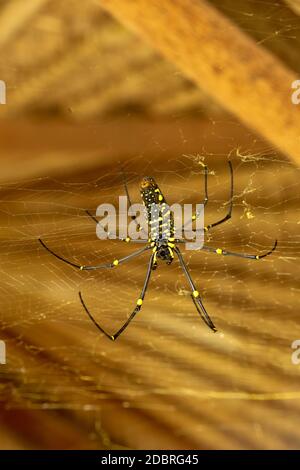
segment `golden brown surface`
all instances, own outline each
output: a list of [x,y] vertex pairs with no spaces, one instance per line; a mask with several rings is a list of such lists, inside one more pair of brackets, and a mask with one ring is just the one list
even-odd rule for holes
[[[170,63],[103,12],[97,2],[86,2],[84,8],[74,1],[58,2],[28,1],[28,9],[19,0],[4,3],[0,15],[0,46],[3,52],[0,77],[8,83],[8,105],[0,107],[1,170],[0,175],[0,276],[1,282],[0,339],[7,341],[7,365],[0,365],[0,448],[96,448],[189,448],[299,448],[299,365],[291,364],[292,342],[299,337],[299,171],[293,162],[226,113]],[[147,254],[111,272],[80,272],[52,257],[37,242],[39,236],[58,253],[80,264],[107,261],[134,251],[134,247],[113,241],[98,241],[94,223],[85,216],[85,209],[95,210],[101,202],[117,202],[118,195],[124,193],[119,162],[124,163],[133,200],[139,202],[138,181],[147,174],[155,176],[169,202],[199,202],[204,196],[200,160],[209,165],[209,202],[205,219],[211,223],[226,213],[229,191],[228,156],[234,165],[235,189],[233,219],[210,233],[208,245],[257,254],[269,249],[278,237],[278,249],[271,257],[258,261],[224,258],[211,254],[185,252],[185,257],[205,305],[220,331],[213,335],[195,312],[179,263],[160,267],[153,275],[142,311],[125,333],[113,344],[97,331],[84,312],[77,297],[79,289],[97,320],[111,332],[120,326],[134,306],[145,275]],[[226,0],[223,10],[255,43],[260,55],[268,49],[290,69],[299,40],[299,20],[283,2],[267,2],[269,18],[263,18],[261,7],[245,2],[244,9]],[[296,146],[289,133],[280,136],[288,146]],[[275,117],[271,123],[275,130],[280,120]],[[231,94],[223,99],[231,108]],[[283,104],[285,114],[290,103]],[[243,88],[248,80],[244,73]]]
[[[154,273],[143,310],[124,335],[112,344],[95,330],[80,306],[77,291],[82,290],[87,303],[100,322],[112,331],[120,325],[133,306],[143,280],[147,255],[113,272],[80,273],[54,259],[37,244],[39,235],[54,249],[68,258],[84,263],[107,261],[132,251],[132,246],[96,240],[94,223],[85,217],[83,208],[95,209],[100,202],[116,201],[116,195],[123,193],[117,164],[102,157],[98,163],[88,157],[97,149],[76,150],[83,157],[81,161],[72,157],[72,142],[65,139],[64,154],[69,155],[63,170],[47,168],[41,179],[35,174],[15,183],[2,185],[1,194],[2,256],[2,338],[7,340],[8,364],[1,367],[3,404],[2,419],[3,448],[9,446],[7,430],[18,435],[18,442],[11,438],[12,445],[24,447],[97,447],[119,445],[132,448],[155,447],[221,448],[226,447],[292,447],[298,444],[298,367],[291,363],[291,342],[297,338],[298,275],[297,208],[299,193],[299,174],[291,164],[261,146],[259,150],[253,150],[253,137],[246,135],[239,125],[225,138],[241,143],[240,157],[232,156],[235,172],[235,204],[233,220],[212,233],[211,245],[252,252],[263,251],[271,246],[275,237],[279,239],[279,248],[271,258],[258,262],[187,252],[186,257],[208,310],[219,328],[219,333],[214,335],[203,325],[192,305],[184,279],[176,263],[170,267],[163,266]],[[147,162],[138,157],[125,159],[134,198],[138,202],[137,183],[144,172],[156,175],[169,201],[198,201],[202,190],[200,169],[196,159],[170,155],[168,150],[157,147],[156,156]],[[216,138],[214,126],[199,122],[197,128],[206,132],[205,146],[213,153],[205,159],[211,171],[209,183],[211,200],[206,220],[214,220],[224,212],[229,189],[228,170],[215,143],[225,141],[220,128]],[[162,123],[147,127],[142,145],[146,149],[158,140],[163,143],[162,131],[167,127]],[[39,149],[30,151],[46,164],[53,152]],[[182,121],[174,132],[174,139],[180,141],[182,128],[193,128],[193,123]],[[201,144],[200,132],[192,145],[189,138],[188,153],[195,155]],[[126,132],[119,133],[119,144],[126,146]],[[41,130],[35,146],[46,145]],[[85,133],[82,127],[76,138],[84,138]],[[62,427],[61,434],[54,432],[57,426]]]

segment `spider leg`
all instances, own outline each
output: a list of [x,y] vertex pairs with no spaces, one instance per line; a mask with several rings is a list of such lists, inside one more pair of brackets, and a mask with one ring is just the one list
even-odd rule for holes
[[229,166],[230,170],[231,179],[230,192],[230,200],[228,212],[223,218],[214,223],[207,225],[204,229],[205,231],[209,231],[212,228],[216,226],[220,225],[228,220],[232,217],[233,201],[233,193],[234,189],[233,182],[233,170],[231,161],[228,161]]
[[189,272],[187,266],[179,249],[177,247],[173,249],[176,253],[179,259],[180,264],[188,281],[192,291],[192,299],[196,307],[196,308],[202,319],[209,328],[216,332],[217,330],[215,326],[209,316],[199,296],[199,293],[196,288]]
[[146,251],[152,247],[148,246],[144,247],[143,248],[130,254],[125,257],[119,259],[115,259],[112,263],[106,263],[98,265],[93,266],[79,265],[68,260],[61,256],[57,254],[49,248],[47,246],[40,238],[39,241],[44,248],[50,253],[58,259],[64,262],[69,265],[81,270],[95,270],[105,268],[113,268],[130,260],[138,256],[145,251]]
[[88,210],[85,210],[86,213],[97,225],[99,222],[95,216]]
[[[208,202],[209,197],[208,196],[208,170],[207,166],[203,163],[201,161],[201,164],[204,168],[204,191],[205,195],[203,200],[201,204],[205,207]],[[196,213],[193,217],[192,220],[195,220],[199,214]]]
[[[215,248],[209,247],[205,245],[199,251],[203,250],[209,252],[225,256],[234,256],[249,259],[261,259],[269,255],[274,252],[278,244],[278,240],[275,240],[274,244],[272,248],[272,249],[267,252],[260,255],[245,254],[233,252],[221,249],[222,248]],[[178,244],[183,244],[188,242],[188,240],[184,239],[173,239],[173,243]]]
[[[208,225],[204,227],[204,231],[206,232],[210,230],[212,228],[216,226],[220,225],[228,220],[232,217],[233,203],[233,193],[234,189],[233,182],[233,170],[231,161],[228,161],[228,163],[230,171],[231,180],[230,189],[230,200],[228,212],[223,218],[214,223]],[[208,175],[207,166],[203,164],[203,165],[205,169],[205,178],[204,183],[205,193],[205,197],[202,203],[205,209],[205,207],[208,202],[209,199],[208,194]],[[188,223],[184,224],[183,229],[183,234],[185,230],[187,225],[189,224],[189,225],[199,217],[200,213],[196,212],[192,217],[192,218]]]
[[79,293],[79,297],[82,304],[87,314],[96,327],[108,338],[113,341],[115,341],[127,327],[132,320],[135,316],[141,309],[143,302],[147,289],[149,282],[152,270],[153,261],[154,261],[155,254],[153,253],[150,259],[147,270],[146,276],[142,290],[139,298],[137,302],[136,306],[131,314],[123,325],[115,334],[111,335],[106,332],[97,322],[91,314],[88,309],[82,297],[81,291]]
[[[203,163],[201,161],[201,165],[204,167],[204,188],[205,196],[203,201],[202,202],[203,206],[205,207],[208,202],[208,171],[207,166]],[[189,221],[190,222],[185,223],[182,228],[183,232],[185,231],[187,225],[189,225],[195,220],[199,217],[200,213],[198,212],[196,212]]]
[[242,258],[250,259],[254,259],[258,260],[263,258],[269,255],[274,252],[276,248],[278,243],[276,239],[273,248],[267,252],[260,255],[246,254],[238,253],[225,250],[224,250],[220,248],[214,249],[216,248],[209,247],[205,245],[202,248],[202,250],[220,255],[227,256],[234,256]]
[[118,240],[123,242],[130,243],[134,243],[143,244],[148,243],[152,240],[147,239],[149,240],[143,239],[132,239],[129,237],[125,237],[127,238],[118,238]]
[[[127,183],[125,175],[122,167],[121,166],[121,171],[123,179],[123,183],[127,199],[129,203],[129,206],[132,206],[131,198],[130,197]],[[141,239],[133,240],[128,237],[126,238],[117,238],[118,240],[127,242],[142,243],[148,243],[148,239]],[[137,226],[138,231],[142,231],[144,235],[147,235],[140,225],[136,220],[136,216],[132,214],[131,219],[131,220],[135,221],[135,223]],[[85,210],[86,213],[97,225],[99,222],[95,216],[88,210]]]

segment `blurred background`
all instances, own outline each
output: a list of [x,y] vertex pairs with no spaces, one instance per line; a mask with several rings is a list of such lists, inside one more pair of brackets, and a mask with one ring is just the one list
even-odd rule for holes
[[[237,449],[299,448],[300,366],[292,363],[292,341],[299,339],[299,172],[293,156],[283,154],[264,135],[249,128],[184,73],[154,47],[104,10],[100,1],[1,0],[0,5],[0,79],[6,81],[6,105],[0,105],[0,222],[1,278],[0,339],[6,342],[6,364],[0,365],[0,449]],[[124,166],[133,202],[140,202],[138,182],[145,175],[155,176],[169,203],[200,203],[204,194],[202,161],[209,168],[209,202],[205,215],[207,224],[226,215],[230,190],[228,159],[233,163],[235,188],[233,218],[210,232],[207,245],[254,254],[269,250],[277,237],[278,249],[261,262],[188,251],[184,255],[202,299],[219,332],[214,335],[203,323],[194,308],[186,282],[177,262],[159,267],[153,275],[142,311],[116,343],[109,342],[91,323],[79,302],[78,291],[82,291],[87,305],[100,324],[113,333],[133,309],[146,273],[147,254],[113,271],[79,272],[55,259],[38,244],[39,236],[58,254],[80,264],[105,263],[134,251],[131,245],[96,239],[95,223],[85,213],[86,208],[94,213],[101,202],[118,204],[118,196],[124,194],[120,169]],[[300,4],[298,0],[260,2],[228,0],[220,2],[210,0],[208,4],[254,42],[258,51],[268,51],[281,66],[300,76]]]

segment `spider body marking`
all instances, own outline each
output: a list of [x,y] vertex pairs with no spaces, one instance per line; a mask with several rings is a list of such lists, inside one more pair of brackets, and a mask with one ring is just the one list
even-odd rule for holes
[[[174,238],[175,231],[173,215],[168,213],[168,207],[164,197],[153,177],[144,177],[140,184],[141,196],[146,209],[149,232],[149,240],[132,240],[128,237],[120,241],[139,243],[146,243],[145,247],[119,259],[115,259],[111,262],[92,266],[82,266],[59,255],[53,251],[39,238],[39,242],[46,250],[58,259],[69,265],[81,270],[91,270],[115,268],[140,255],[145,252],[153,250],[148,263],[145,279],[141,292],[134,309],[120,329],[113,335],[106,332],[95,319],[88,309],[80,291],[79,296],[81,304],[92,322],[108,339],[115,341],[124,331],[142,307],[149,283],[152,271],[156,269],[158,259],[164,261],[168,264],[172,263],[175,253],[191,290],[191,298],[198,313],[206,325],[213,331],[217,331],[201,300],[201,296],[193,281],[182,254],[177,245],[185,242],[188,240]],[[270,255],[277,248],[277,239],[272,248],[263,254],[252,254],[238,253],[219,248],[203,245],[201,250],[223,256],[232,256],[246,259],[259,260]],[[227,214],[219,220],[204,227],[205,233],[231,219],[233,206],[233,171],[231,161],[228,162],[231,178],[230,197]],[[206,165],[199,163],[204,169],[204,186],[205,196],[202,203],[205,207],[208,202],[208,173]],[[124,177],[124,187],[130,206],[132,205],[129,194],[127,184]],[[97,223],[99,222],[90,212],[85,212]],[[196,211],[190,222],[196,220],[199,215]],[[140,230],[140,227],[136,220],[135,216],[131,216]]]

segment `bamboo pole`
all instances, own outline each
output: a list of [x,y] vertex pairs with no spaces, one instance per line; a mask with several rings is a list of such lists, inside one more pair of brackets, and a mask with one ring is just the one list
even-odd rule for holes
[[298,77],[266,49],[258,45],[207,2],[203,0],[132,0],[128,3],[121,0],[100,0],[100,4],[120,21],[134,30],[163,54],[204,90],[247,125],[258,132],[278,148],[300,163],[300,105],[292,104],[292,84]]

